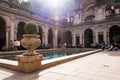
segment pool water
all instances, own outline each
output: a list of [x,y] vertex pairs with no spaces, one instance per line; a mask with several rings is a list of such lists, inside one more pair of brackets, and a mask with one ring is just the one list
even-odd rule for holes
[[[62,50],[58,49],[60,50],[45,50],[37,52],[38,53],[42,55],[43,55],[43,60],[46,60],[56,58],[65,56],[79,53],[89,51],[91,51],[91,49],[84,49],[86,50],[82,49],[68,49]],[[15,57],[17,55],[21,55],[22,53],[18,54],[3,54],[1,55],[0,53],[0,59],[7,59],[12,60],[16,60]]]
[[49,54],[45,55],[47,56],[43,55],[43,60],[46,60],[56,58],[66,56],[68,54],[61,54],[55,53],[53,54]]

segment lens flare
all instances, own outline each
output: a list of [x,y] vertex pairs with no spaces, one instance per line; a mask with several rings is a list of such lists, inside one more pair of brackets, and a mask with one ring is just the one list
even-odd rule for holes
[[28,2],[30,0],[19,0],[19,2]]
[[24,2],[28,2],[30,0],[23,0]]
[[32,4],[32,10],[41,15],[48,18],[52,16],[54,16],[56,20],[57,18],[58,20],[58,15],[60,19],[61,18],[68,16],[66,15],[71,12],[71,10],[72,12],[75,6],[74,0],[29,0]]
[[62,6],[64,4],[64,0],[43,0],[45,4],[46,2],[46,5],[51,6],[56,8]]

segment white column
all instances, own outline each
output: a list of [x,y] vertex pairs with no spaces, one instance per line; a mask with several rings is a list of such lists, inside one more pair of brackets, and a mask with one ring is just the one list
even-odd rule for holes
[[75,33],[72,33],[72,46],[76,46],[76,38]]
[[54,33],[53,43],[53,47],[56,48],[57,48],[57,32]]
[[95,33],[96,43],[100,42],[98,40],[98,31],[96,29]]
[[104,32],[104,39],[106,45],[107,43],[107,32],[105,27]]
[[84,43],[82,41],[82,33],[80,33],[79,37],[80,35],[80,44]]
[[84,33],[82,33],[82,47],[85,47],[84,40],[85,42],[84,37]]
[[10,29],[11,27],[10,32],[10,39],[12,40],[17,39],[17,28],[15,24],[16,20],[15,22],[14,16],[12,19],[11,17],[11,25]]
[[6,29],[6,47],[8,50],[9,46],[9,37],[10,27],[7,26]]
[[14,38],[12,39],[17,40],[17,28],[15,28],[14,34]]
[[[15,33],[11,32],[11,37],[13,33],[14,35],[14,37],[13,35],[12,40],[17,40],[17,36],[18,28],[16,24],[14,24],[14,32]],[[11,29],[12,29],[12,28],[11,27]]]

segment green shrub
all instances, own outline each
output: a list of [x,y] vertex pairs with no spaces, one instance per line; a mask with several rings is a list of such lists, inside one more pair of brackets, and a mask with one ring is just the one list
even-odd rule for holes
[[36,23],[32,22],[27,22],[24,27],[24,30],[25,34],[37,34],[39,31],[38,25]]

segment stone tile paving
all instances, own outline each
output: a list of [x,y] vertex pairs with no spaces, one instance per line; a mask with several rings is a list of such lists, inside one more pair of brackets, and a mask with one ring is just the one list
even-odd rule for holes
[[22,73],[6,69],[2,68],[0,68],[0,80],[120,80],[120,51],[101,51],[103,52],[99,52],[95,54],[80,58],[69,62],[52,67],[44,70],[29,74]]

